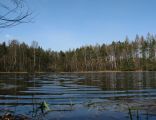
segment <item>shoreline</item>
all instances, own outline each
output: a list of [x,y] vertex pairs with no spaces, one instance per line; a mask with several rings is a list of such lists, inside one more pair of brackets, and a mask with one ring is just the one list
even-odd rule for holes
[[[42,73],[63,73],[61,74],[66,73],[110,73],[110,72],[114,73],[127,72],[156,72],[156,71],[79,71],[75,72],[34,72],[38,74],[40,73],[44,74]],[[16,74],[14,73],[21,74],[30,74],[28,73],[33,74],[30,72],[0,72],[0,74]]]
[[[0,72],[0,74],[16,74],[14,73],[21,74],[30,74],[28,73],[32,74],[32,72]],[[34,72],[37,73],[49,73],[47,72]]]
[[110,73],[110,72],[114,73],[127,72],[156,72],[156,71],[79,71],[77,72],[57,72],[60,73]]

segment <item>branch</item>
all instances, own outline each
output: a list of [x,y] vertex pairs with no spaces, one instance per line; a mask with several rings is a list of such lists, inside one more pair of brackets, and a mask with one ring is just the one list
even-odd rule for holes
[[15,26],[19,24],[24,23],[30,22],[30,20],[29,16],[33,15],[31,14],[33,13],[29,12],[29,10],[25,3],[24,4],[24,0],[9,0],[6,2],[7,1],[2,2],[4,3],[0,2],[0,9],[2,12],[0,15],[0,28],[5,28]]

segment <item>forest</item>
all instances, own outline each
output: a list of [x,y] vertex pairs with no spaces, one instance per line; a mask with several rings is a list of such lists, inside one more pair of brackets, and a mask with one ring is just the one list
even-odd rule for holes
[[29,45],[23,42],[21,43],[17,40],[11,40],[7,42],[0,42],[0,72],[57,72],[72,72],[95,71],[156,71],[156,36],[149,33],[145,37],[137,35],[134,40],[130,40],[127,36],[124,41],[114,41],[110,44],[103,44],[99,45],[99,44],[94,45],[82,46],[82,47],[66,51],[54,51],[50,49],[45,50],[35,41],[32,42],[32,45]]

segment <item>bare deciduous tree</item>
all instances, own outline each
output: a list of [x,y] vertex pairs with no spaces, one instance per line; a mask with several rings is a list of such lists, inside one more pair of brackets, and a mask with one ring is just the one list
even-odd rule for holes
[[27,6],[25,1],[23,0],[0,0],[0,12],[1,10],[0,15],[0,28],[4,28],[11,27],[17,25],[21,23],[25,23],[30,21],[29,17],[31,14],[31,12],[29,10],[28,6]]

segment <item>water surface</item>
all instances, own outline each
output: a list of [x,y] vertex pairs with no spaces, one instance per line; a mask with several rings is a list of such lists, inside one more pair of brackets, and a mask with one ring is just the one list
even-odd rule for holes
[[[130,119],[129,110],[131,110],[133,119],[138,119],[152,120],[156,119],[156,72],[108,72],[104,73],[48,73],[32,75],[30,74],[0,74],[0,114],[4,114],[4,112],[12,112],[15,114],[23,114],[28,116],[34,119],[45,119],[51,120],[55,119],[62,120],[80,120],[78,119],[91,120],[97,119],[99,120],[108,119],[113,120],[120,119],[125,120]],[[43,114],[39,108],[44,100],[49,106],[51,110]]]

